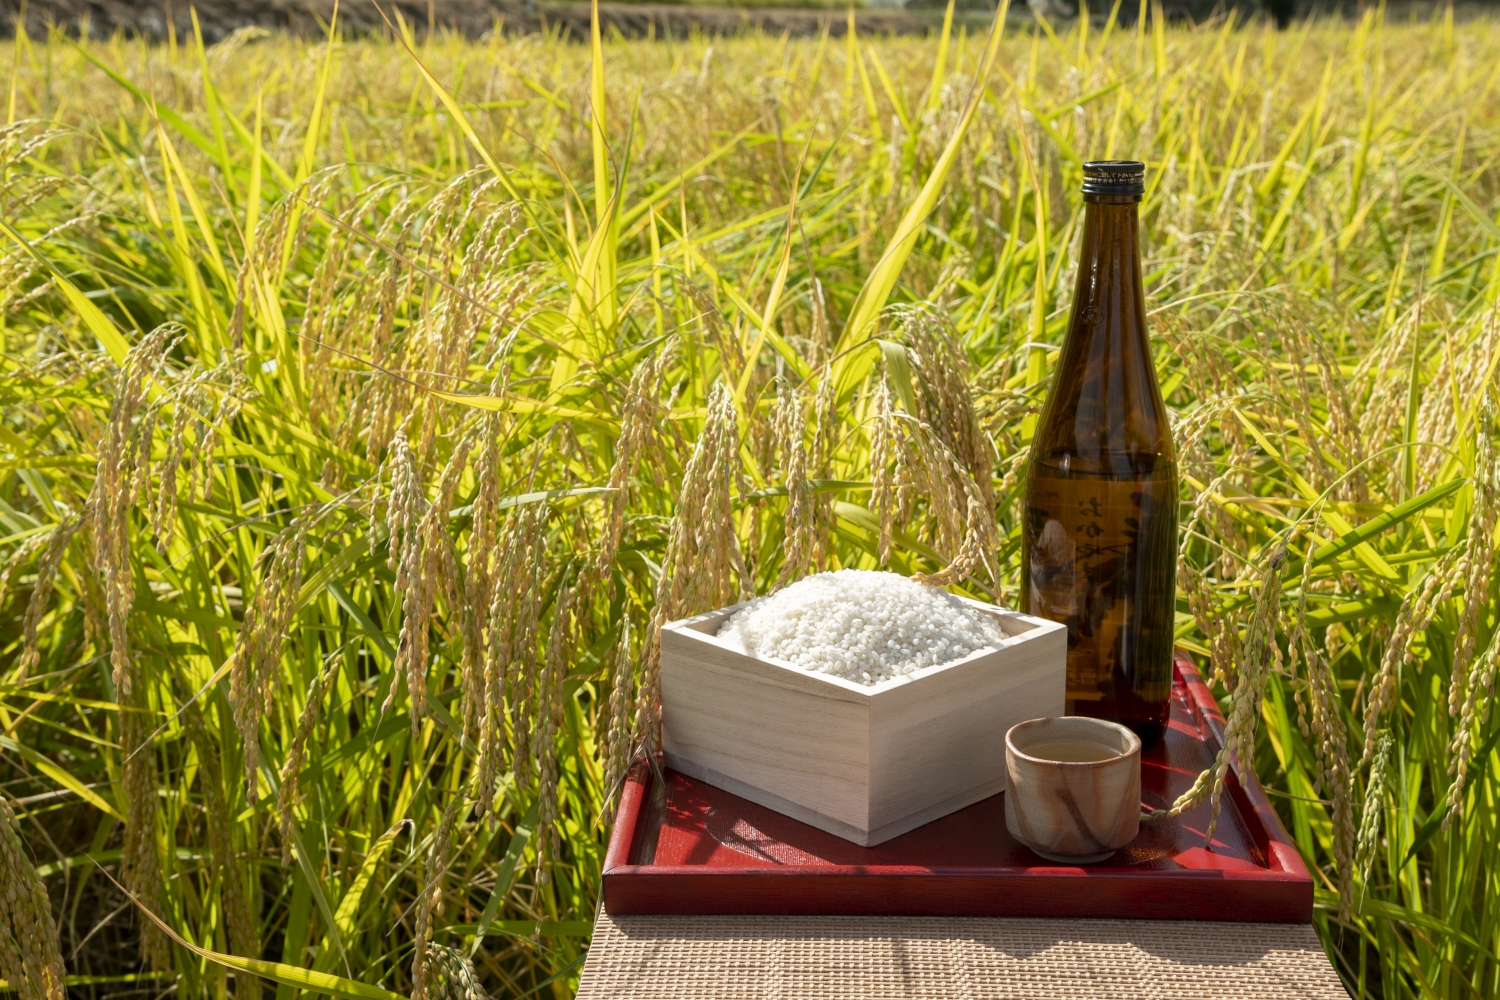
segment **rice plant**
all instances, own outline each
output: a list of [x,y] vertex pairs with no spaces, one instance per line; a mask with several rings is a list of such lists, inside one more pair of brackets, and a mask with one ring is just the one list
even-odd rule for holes
[[[1357,23],[1310,21],[1284,33],[1230,19],[1198,27],[1028,24],[1003,40],[952,29],[930,38],[736,36],[572,43],[551,36],[419,39],[399,20],[385,37],[304,42],[244,33],[217,44],[17,37],[10,47],[0,157],[0,875],[0,973],[22,996],[200,995],[473,996],[571,995],[589,940],[611,807],[625,764],[656,741],[658,627],[825,568],[884,567],[1004,604],[1017,598],[1019,476],[1071,302],[1083,159],[1135,156],[1149,163],[1143,227],[1158,365],[1184,471],[1178,640],[1213,673],[1243,766],[1257,769],[1318,881],[1318,932],[1355,996],[1491,996],[1500,992],[1495,681],[1496,366],[1500,359],[1500,23],[1394,22],[1373,10]],[[1197,790],[1215,797],[1221,766]]]

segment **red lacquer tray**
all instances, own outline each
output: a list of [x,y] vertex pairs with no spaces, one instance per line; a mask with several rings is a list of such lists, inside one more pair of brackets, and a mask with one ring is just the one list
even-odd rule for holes
[[[1205,845],[1208,805],[1143,831],[1137,840],[1103,863],[1073,868],[1044,860],[1011,838],[1005,827],[1003,795],[997,795],[872,848],[856,845],[674,771],[664,771],[664,795],[652,768],[640,762],[627,780],[605,862],[603,895],[608,912],[695,914],[858,914],[1149,918],[1305,923],[1311,920],[1314,886],[1306,868],[1253,774],[1242,780],[1231,774],[1213,842]],[[1143,800],[1151,808],[1165,808],[1212,761],[1223,740],[1223,718],[1192,663],[1180,657],[1175,670],[1169,732],[1142,759]]]

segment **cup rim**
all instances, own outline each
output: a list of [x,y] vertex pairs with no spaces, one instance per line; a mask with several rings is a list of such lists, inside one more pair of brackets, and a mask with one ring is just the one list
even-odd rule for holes
[[[1094,767],[1112,763],[1139,754],[1142,748],[1141,740],[1131,729],[1117,722],[1085,716],[1057,716],[1053,717],[1040,717],[1017,723],[1007,730],[1005,740],[1007,751],[1030,762],[1055,766],[1075,768]],[[1125,735],[1126,748],[1114,756],[1099,761],[1057,761],[1031,755],[1017,747],[1013,740],[1016,731],[1035,727],[1040,724],[1064,719],[1076,720],[1087,725],[1104,727]]]

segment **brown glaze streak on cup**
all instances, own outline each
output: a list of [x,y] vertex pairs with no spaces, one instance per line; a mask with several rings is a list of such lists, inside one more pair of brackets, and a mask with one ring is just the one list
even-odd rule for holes
[[[1140,739],[1129,729],[1109,721],[1080,717],[1033,719],[1010,728],[1005,739],[1009,784],[1005,804],[1007,827],[1012,836],[1046,859],[1071,864],[1085,864],[1104,860],[1136,838],[1139,830],[1140,804]],[[1049,760],[1026,753],[1028,749],[1059,743],[1086,743],[1113,750],[1116,755],[1100,761],[1072,762]]]

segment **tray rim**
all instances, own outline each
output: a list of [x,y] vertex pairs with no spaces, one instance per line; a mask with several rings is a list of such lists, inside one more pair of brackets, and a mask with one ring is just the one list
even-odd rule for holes
[[[646,912],[691,914],[779,912],[756,909],[721,910],[686,907],[670,910],[618,910],[610,902],[624,902],[631,884],[701,881],[729,886],[748,879],[763,887],[785,879],[846,883],[854,891],[863,883],[927,885],[940,895],[947,883],[977,879],[1010,884],[1059,878],[1086,878],[1097,884],[1125,887],[1163,882],[1205,886],[1238,883],[1306,885],[1305,899],[1282,909],[1281,917],[1220,915],[1214,919],[1306,923],[1311,921],[1314,880],[1254,773],[1244,774],[1237,759],[1232,761],[1226,786],[1258,847],[1263,850],[1267,868],[1252,871],[1211,869],[1144,870],[1089,868],[1057,864],[1020,867],[946,867],[879,865],[768,868],[763,866],[721,867],[629,864],[649,787],[661,765],[639,760],[631,767],[621,793],[621,799],[602,867],[602,902],[611,913]],[[1213,694],[1192,661],[1179,651],[1174,659],[1174,673],[1181,677],[1201,729],[1221,748],[1225,743],[1224,718]],[[786,913],[893,912],[901,911],[803,909],[793,903]],[[1176,913],[1139,914],[1147,919],[1193,919]],[[1054,912],[1045,915],[1091,916],[1096,914]],[[1097,916],[1116,916],[1106,911]]]

